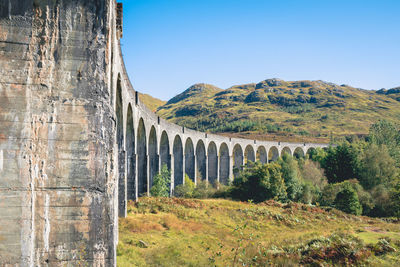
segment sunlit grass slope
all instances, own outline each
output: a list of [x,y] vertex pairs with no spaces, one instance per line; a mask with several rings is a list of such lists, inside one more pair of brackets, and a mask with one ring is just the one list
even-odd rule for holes
[[139,97],[142,102],[143,103],[151,110],[154,112],[158,109],[156,108],[158,108],[166,103],[166,101],[161,100],[151,96],[147,94],[139,94]]
[[309,265],[315,263],[328,262],[336,265],[348,263],[352,264],[361,263],[371,266],[400,266],[400,224],[385,222],[381,220],[348,215],[335,210],[329,211],[296,203],[283,205],[273,201],[259,204],[245,203],[226,200],[191,200],[168,198],[142,198],[138,203],[130,203],[128,217],[119,220],[118,266],[243,266],[266,266],[290,266]]
[[227,133],[232,135],[258,139],[302,141],[329,141],[331,136],[362,135],[368,133],[369,126],[380,119],[385,119],[396,122],[400,122],[400,88],[385,90],[374,91],[355,88],[347,85],[339,85],[322,81],[285,81],[278,79],[269,79],[258,83],[234,86],[225,90],[206,84],[196,84],[158,108],[157,113],[162,117],[180,125],[199,130],[220,133]]

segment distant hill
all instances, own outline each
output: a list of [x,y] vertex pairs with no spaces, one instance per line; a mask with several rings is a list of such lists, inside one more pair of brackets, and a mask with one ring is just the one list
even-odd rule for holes
[[385,119],[396,122],[400,122],[400,87],[387,90],[383,89],[376,91],[360,89],[346,85],[342,85],[321,81],[286,81],[279,79],[268,79],[261,82],[234,86],[225,90],[208,84],[195,84],[163,105],[158,107],[157,114],[170,121],[186,127],[203,131],[219,133],[229,135],[270,140],[313,141],[328,141],[332,137],[347,135],[366,135],[371,124],[381,119]]
[[139,98],[142,102],[143,103],[150,109],[154,112],[156,112],[157,108],[165,104],[167,102],[153,97],[147,94],[145,94],[139,93]]

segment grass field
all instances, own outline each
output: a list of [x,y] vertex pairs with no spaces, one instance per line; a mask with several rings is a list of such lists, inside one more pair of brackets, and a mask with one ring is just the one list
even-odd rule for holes
[[320,266],[360,264],[364,266],[400,266],[400,223],[388,222],[378,219],[353,216],[334,210],[329,210],[295,203],[283,204],[273,201],[257,204],[223,200],[196,200],[169,198],[142,198],[139,202],[129,203],[128,218],[120,218],[119,225],[118,266],[288,266]]

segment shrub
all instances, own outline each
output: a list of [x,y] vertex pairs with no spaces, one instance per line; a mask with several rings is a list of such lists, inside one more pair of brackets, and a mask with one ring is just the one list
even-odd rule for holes
[[321,193],[321,195],[319,201],[320,205],[325,206],[333,206],[334,201],[338,192],[340,191],[339,184],[327,184],[329,185],[325,186]]
[[297,162],[291,155],[284,153],[282,157],[278,162],[279,165],[280,163],[282,176],[284,179],[286,187],[287,197],[290,200],[295,201],[299,199],[301,195],[302,191],[302,187],[299,167]]
[[318,195],[316,188],[309,182],[305,182],[302,187],[302,193],[299,200],[303,203],[308,204],[316,203],[315,202],[317,198],[316,195]]
[[185,177],[184,184],[176,186],[174,192],[174,196],[184,198],[192,198],[195,187],[195,183],[191,180],[187,174],[185,174]]
[[364,190],[364,188],[359,184],[357,180],[350,180],[349,182],[358,195],[359,201],[362,207],[363,214],[366,215],[370,216],[371,211],[372,211],[375,206],[374,200],[373,199],[371,195],[368,191]]
[[320,204],[319,201],[321,197],[322,191],[316,186],[310,182],[309,181],[305,181],[302,185],[302,190],[301,195],[299,201],[305,204]]
[[221,184],[217,182],[213,185],[215,191],[213,195],[214,198],[230,198],[232,193],[231,194],[232,187],[228,185]]
[[338,209],[347,213],[348,213],[356,215],[361,215],[362,211],[362,207],[359,201],[358,196],[355,190],[350,186],[345,186],[336,196],[334,203],[334,206]]
[[322,191],[319,201],[322,206],[328,206],[335,207],[334,203],[337,196],[339,192],[348,187],[351,187],[356,193],[365,215],[369,215],[375,205],[370,193],[364,190],[356,179],[352,179],[341,183],[332,184],[328,184]]
[[346,234],[334,234],[330,236],[318,238],[312,240],[302,247],[298,249],[301,253],[301,263],[307,266],[357,266],[370,256],[371,252],[366,248],[362,240]]
[[391,201],[391,190],[385,186],[383,185],[378,185],[371,190],[371,194],[374,201],[375,206],[373,210],[371,211],[369,215],[375,217],[386,217],[391,216],[393,215],[392,210],[393,212],[393,204]]
[[170,173],[168,169],[167,165],[164,164],[161,169],[161,172],[155,175],[154,178],[152,187],[150,191],[151,195],[151,196],[158,197],[168,197],[170,193]]
[[396,252],[396,249],[390,244],[390,240],[383,238],[382,237],[373,247],[372,245],[372,250],[375,254],[376,255],[382,255],[393,252]]
[[205,180],[201,180],[199,181],[198,181],[196,186],[193,192],[193,198],[197,198],[202,199],[211,198],[215,196],[216,190],[213,186],[206,181]]
[[286,191],[286,187],[281,172],[280,164],[274,163],[262,165],[260,163],[256,163],[252,166],[247,168],[239,174],[241,175],[233,181],[231,193],[232,198],[241,200],[243,201],[252,200],[256,202],[261,202],[270,199],[284,200],[287,198]]

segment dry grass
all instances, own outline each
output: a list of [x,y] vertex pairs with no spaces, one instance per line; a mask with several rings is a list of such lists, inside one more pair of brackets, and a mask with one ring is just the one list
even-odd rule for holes
[[132,233],[146,233],[146,232],[155,230],[156,231],[160,231],[165,230],[163,226],[158,223],[151,221],[154,219],[153,216],[141,215],[139,215],[134,217],[121,218],[119,222],[119,226],[121,230],[128,231]]
[[191,221],[183,221],[177,218],[177,216],[173,214],[166,214],[162,219],[161,223],[165,228],[169,230],[180,231],[180,230],[193,232],[198,231],[202,229],[202,225],[199,223]]
[[[318,261],[323,256],[328,261],[335,262],[338,255],[342,255],[335,250],[339,246],[349,246],[355,253],[346,255],[354,262],[361,260],[371,265],[378,264],[400,264],[400,254],[396,252],[375,256],[372,248],[383,238],[389,239],[393,247],[400,245],[400,224],[388,223],[378,219],[348,215],[336,210],[330,210],[294,203],[285,205],[272,201],[256,204],[222,200],[199,200],[156,198],[142,198],[138,203],[130,203],[128,217],[120,220],[120,228],[118,252],[118,266],[232,266],[234,257],[253,266],[298,266],[301,261],[313,261],[314,256]],[[310,251],[307,244],[312,240],[318,240],[319,244],[324,244],[323,254]],[[303,257],[299,250],[308,251],[309,258]],[[148,245],[143,248],[142,242]]]

